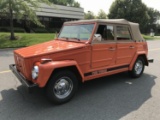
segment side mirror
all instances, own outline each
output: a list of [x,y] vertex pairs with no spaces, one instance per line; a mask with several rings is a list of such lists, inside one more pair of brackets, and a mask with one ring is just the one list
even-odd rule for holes
[[94,34],[93,41],[98,41],[98,42],[102,41],[102,37],[101,34]]

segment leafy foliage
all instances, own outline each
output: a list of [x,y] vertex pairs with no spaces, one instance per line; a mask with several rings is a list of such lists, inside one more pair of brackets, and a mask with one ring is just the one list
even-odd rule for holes
[[78,7],[76,8],[80,7],[80,3],[75,1],[74,0],[73,7]]
[[80,3],[75,1],[76,0],[48,0],[51,2],[55,4],[67,6],[80,7]]
[[35,9],[37,9],[40,5],[41,3],[45,3],[49,5],[50,5],[50,2],[47,0],[24,0],[26,1],[22,0],[0,0],[0,13],[2,13],[1,16],[4,16],[10,19],[11,33],[11,38],[9,38],[13,40],[15,39],[14,34],[13,18],[15,17],[17,19],[26,19],[33,22],[34,23],[40,26],[43,26],[39,21],[36,15]]
[[[1,8],[0,12],[2,12],[4,16],[5,15],[9,15],[6,17],[10,17],[10,11],[9,11],[11,8],[13,13],[14,11],[14,17],[15,15],[16,19],[21,19],[27,17],[27,20],[30,20],[36,24],[40,26],[43,26],[39,21],[36,15],[35,9],[37,9],[40,5],[41,3],[45,3],[49,5],[50,5],[50,2],[47,0],[24,0],[26,1],[22,0],[0,0],[0,10]],[[10,4],[11,6],[8,5]]]
[[95,17],[94,13],[90,11],[89,12],[84,14],[85,15],[85,19],[94,19]]
[[152,8],[148,8],[148,13],[150,17],[149,20],[147,31],[148,31],[149,33],[152,28],[155,33],[157,30],[157,28],[159,24],[155,22],[157,22],[157,21],[160,17],[160,12]]
[[100,19],[106,19],[107,18],[107,14],[101,9],[98,14],[97,18]]
[[110,8],[110,13],[109,11],[108,17],[111,19],[119,19],[123,18],[133,22],[136,22],[140,24],[140,27],[142,32],[145,32],[145,30],[148,24],[149,20],[149,15],[147,11],[148,10],[146,5],[140,0],[115,0],[112,4]]

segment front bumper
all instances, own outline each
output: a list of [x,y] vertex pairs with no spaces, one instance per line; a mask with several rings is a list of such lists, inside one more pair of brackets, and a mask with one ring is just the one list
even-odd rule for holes
[[18,79],[25,87],[26,85],[26,89],[27,88],[29,93],[33,91],[34,88],[38,87],[38,85],[29,81],[20,74],[20,72],[18,72],[15,66],[15,64],[11,64],[10,66],[9,64],[9,67]]

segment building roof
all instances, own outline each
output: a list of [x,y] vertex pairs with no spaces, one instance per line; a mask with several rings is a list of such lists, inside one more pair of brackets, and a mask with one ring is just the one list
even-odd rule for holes
[[82,8],[71,7],[67,6],[58,5],[54,5],[48,6],[50,5],[44,4],[42,3],[41,5],[36,11],[37,16],[41,16],[52,17],[69,18],[78,19],[84,19],[84,9]]

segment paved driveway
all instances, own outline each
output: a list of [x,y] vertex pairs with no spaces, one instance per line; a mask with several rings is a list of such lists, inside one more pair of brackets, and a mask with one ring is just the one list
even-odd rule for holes
[[145,69],[144,74],[141,78],[135,79],[130,78],[127,73],[123,73],[116,75],[111,76],[98,79],[86,83],[80,86],[79,90],[75,97],[68,103],[63,105],[57,106],[50,103],[46,98],[44,93],[42,89],[38,89],[32,94],[28,94],[24,86],[22,86],[13,74],[8,70],[8,65],[14,62],[13,57],[12,49],[0,50],[0,120],[116,120],[120,119],[125,120],[160,120],[160,41],[148,41],[149,47],[149,56],[155,59],[154,63]]

